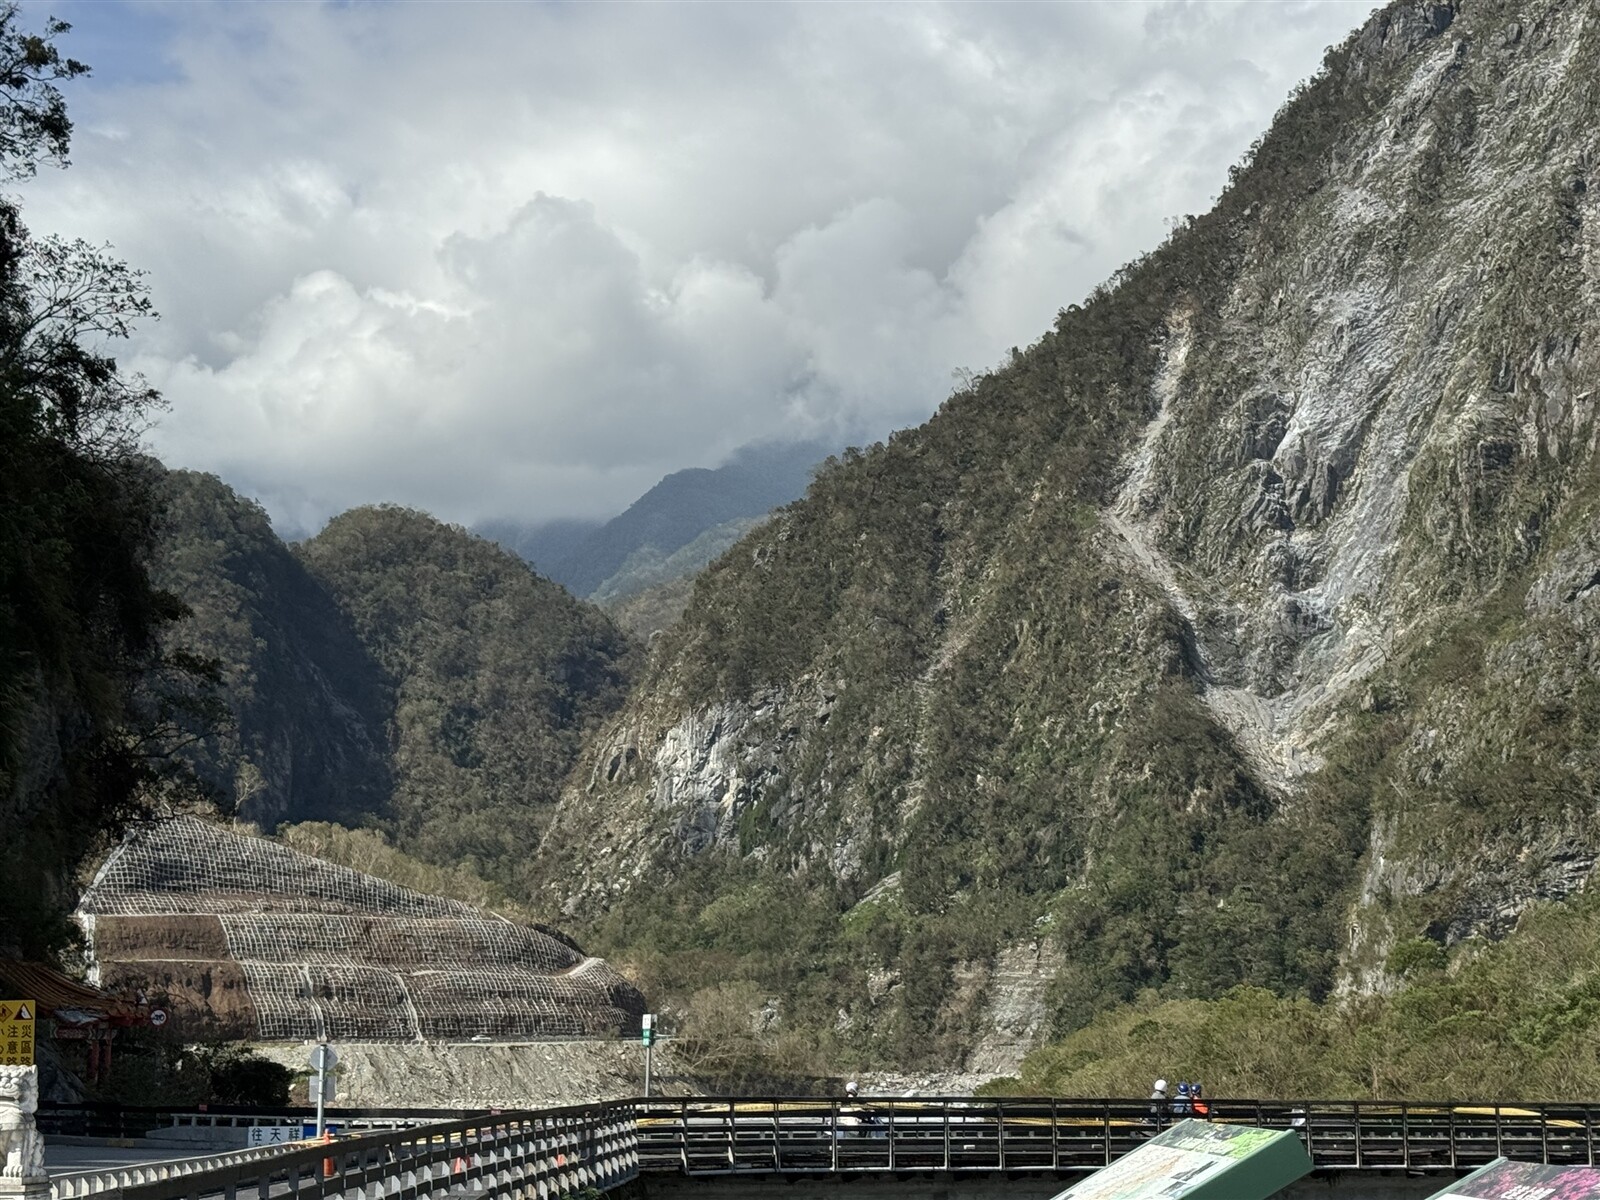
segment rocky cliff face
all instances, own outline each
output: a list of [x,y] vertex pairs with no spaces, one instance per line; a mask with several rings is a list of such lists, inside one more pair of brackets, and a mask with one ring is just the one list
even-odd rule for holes
[[[1218,204],[1060,320],[1039,342],[947,403],[929,424],[823,470],[807,497],[746,538],[703,576],[680,626],[658,642],[644,684],[588,751],[560,807],[543,862],[552,900],[570,913],[643,912],[708,861],[781,879],[839,920],[816,1011],[868,1012],[870,978],[937,976],[935,992],[898,1000],[901,1017],[941,1027],[961,1047],[996,1008],[961,1001],[961,962],[999,962],[1043,932],[1060,954],[1049,1005],[1064,1026],[1145,986],[1200,996],[1241,981],[1310,992],[1387,986],[1384,958],[1395,937],[1499,937],[1533,899],[1565,897],[1590,879],[1596,852],[1597,619],[1600,603],[1595,403],[1600,387],[1600,208],[1589,179],[1600,154],[1600,9],[1574,0],[1403,0],[1375,15],[1284,108]],[[889,900],[861,900],[892,871],[900,881]]]

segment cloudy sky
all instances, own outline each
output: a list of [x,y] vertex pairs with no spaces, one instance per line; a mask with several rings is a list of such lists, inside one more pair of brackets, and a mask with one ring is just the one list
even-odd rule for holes
[[54,12],[75,25],[63,47],[95,68],[67,91],[77,126],[72,166],[18,187],[31,226],[108,242],[147,273],[161,318],[120,351],[171,403],[149,440],[168,463],[214,471],[263,502],[289,533],[356,503],[398,500],[458,521],[611,515],[671,469],[715,463],[747,441],[800,436],[862,441],[926,418],[951,389],[953,371],[993,366],[1010,346],[1027,344],[1120,263],[1159,242],[1171,216],[1203,210],[1289,90],[1370,11],[1371,0],[1055,3],[121,3],[27,3],[25,20]]

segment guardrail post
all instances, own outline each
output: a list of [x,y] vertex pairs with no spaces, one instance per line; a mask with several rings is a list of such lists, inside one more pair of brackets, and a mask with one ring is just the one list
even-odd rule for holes
[[1051,1097],[1050,1102],[1051,1137],[1051,1160],[1052,1170],[1058,1172],[1060,1168],[1060,1139],[1058,1101],[1056,1097]]
[[690,1174],[689,1148],[688,1101],[680,1101],[679,1106],[679,1124],[680,1130],[679,1137],[680,1155],[682,1163],[682,1168],[685,1175]]
[[1353,1126],[1355,1142],[1355,1169],[1360,1169],[1364,1166],[1363,1143],[1363,1135],[1359,1102],[1354,1102],[1352,1106],[1353,1114]]
[[896,1102],[891,1099],[887,1116],[888,1124],[888,1142],[889,1164],[890,1169],[894,1170],[897,1165],[897,1150],[898,1126]]
[[1410,1129],[1409,1120],[1409,1105],[1401,1104],[1401,1144],[1402,1164],[1408,1171],[1411,1165]]
[[837,1100],[832,1100],[830,1104],[831,1120],[831,1169],[836,1173],[839,1168],[839,1148],[841,1132],[840,1127],[840,1106]]
[[1496,1157],[1504,1157],[1502,1116],[1500,1106],[1496,1105],[1494,1109],[1495,1119],[1495,1131]]
[[1541,1156],[1542,1162],[1548,1165],[1550,1161],[1549,1140],[1549,1117],[1547,1105],[1541,1104],[1536,1108],[1539,1114],[1541,1137]]
[[943,1169],[948,1172],[951,1167],[950,1115],[948,1106],[941,1106],[942,1122],[943,1154]]
[[781,1156],[780,1111],[780,1102],[774,1098],[772,1102],[771,1131],[772,1139],[772,1160],[774,1172],[781,1171]]
[[997,1150],[998,1168],[1003,1172],[1006,1167],[1005,1138],[1005,1104],[1003,1100],[995,1099],[995,1112],[997,1136]]

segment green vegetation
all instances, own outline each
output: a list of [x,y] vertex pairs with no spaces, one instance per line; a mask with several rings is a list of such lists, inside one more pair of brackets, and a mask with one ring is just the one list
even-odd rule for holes
[[[299,829],[331,855],[365,857],[427,890],[475,891],[474,901],[503,904],[529,892],[525,866],[587,727],[619,705],[633,662],[630,642],[607,619],[493,544],[419,513],[396,508],[357,509],[338,518],[313,540],[291,550],[278,539],[261,509],[210,476],[172,471],[162,483],[167,509],[156,563],[160,581],[184,597],[192,613],[168,635],[170,644],[217,661],[232,723],[189,750],[196,768],[242,817],[271,830],[285,822],[331,822],[383,831],[337,838],[327,824]],[[413,880],[421,866],[397,850],[438,868],[426,883]]]
[[1027,1058],[1019,1085],[1022,1092],[1069,1095],[1142,1095],[1153,1078],[1202,1078],[1213,1095],[1251,1096],[1557,1099],[1592,1094],[1600,1084],[1600,903],[1587,896],[1569,906],[1546,905],[1527,914],[1517,932],[1499,944],[1469,940],[1447,954],[1436,943],[1413,940],[1395,948],[1408,985],[1392,996],[1321,1005],[1258,988],[1238,987],[1211,1001],[1164,999],[1151,992]]
[[[1596,559],[1592,418],[1572,398],[1595,394],[1579,234],[1592,213],[1580,153],[1595,99],[1578,84],[1553,133],[1521,115],[1482,120],[1483,106],[1546,67],[1531,39],[1510,66],[1483,50],[1512,11],[1546,20],[1549,5],[1460,12],[1460,61],[1416,89],[1418,21],[1380,13],[1290,99],[1209,214],[1180,221],[1166,244],[1124,269],[1041,338],[951,397],[929,424],[828,461],[809,491],[704,571],[681,621],[661,635],[621,724],[640,752],[607,774],[594,761],[543,852],[547,903],[574,896],[594,948],[643,971],[653,998],[723,1011],[736,997],[770,1013],[763,1045],[800,1037],[821,1060],[950,1066],[972,1045],[983,1005],[984,968],[1002,948],[1048,938],[1064,960],[1048,996],[1054,1033],[1099,1057],[1157,1011],[1198,1027],[1267,1008],[1278,1040],[1323,1038],[1330,1061],[1355,1052],[1329,1002],[1341,965],[1420,997],[1438,982],[1446,945],[1509,933],[1521,904],[1580,887],[1597,840],[1599,698],[1586,587]],[[1315,732],[1323,767],[1276,789],[1198,698],[1202,685],[1246,678],[1268,698],[1367,600],[1385,615],[1365,629],[1383,663]],[[1439,399],[1408,431],[1384,430],[1285,497],[1277,460],[1304,377],[1366,357],[1380,384]],[[1331,525],[1361,453],[1411,455],[1397,504],[1405,516],[1374,596],[1333,613],[1314,612]],[[1192,629],[1102,521],[1136,438],[1156,412],[1165,355],[1181,328],[1187,349],[1150,519],[1221,661],[1202,666]],[[674,806],[663,795],[658,745],[749,714],[732,741],[730,793]],[[1445,210],[1503,170],[1517,199],[1473,284],[1456,290],[1464,250]],[[593,825],[627,812],[630,852],[652,855],[642,882],[616,893],[592,849]],[[1283,604],[1281,626],[1233,648],[1233,617],[1268,596]],[[1340,306],[1369,307],[1404,334],[1393,355],[1356,321],[1329,340]],[[1356,1071],[1367,1091],[1426,1083],[1420,1058],[1408,1068]],[[1253,527],[1247,511],[1276,481],[1283,508]],[[1264,1059],[1260,1091],[1289,1085]],[[1537,1081],[1544,1059],[1520,1058],[1521,1078]],[[1291,523],[1305,535],[1263,551]],[[1426,1040],[1417,1022],[1385,1029]],[[1401,999],[1373,1020],[1400,1021]],[[1405,220],[1377,210],[1418,205]]]
[[561,782],[574,762],[585,729],[620,705],[629,678],[632,644],[610,621],[490,542],[407,509],[380,507],[354,510],[337,518],[298,551],[301,559],[329,591],[383,676],[395,783],[386,814],[400,847],[432,863],[464,865],[503,885],[527,888],[526,864],[530,849],[537,846]]
[[354,825],[387,814],[392,781],[385,727],[388,718],[385,677],[326,587],[274,533],[265,512],[210,475],[173,470],[161,482],[163,518],[152,570],[159,585],[182,597],[190,612],[165,635],[168,645],[218,662],[230,719],[226,726],[187,751],[198,773],[239,816],[270,828],[282,820],[335,819]]
[[654,585],[626,598],[608,603],[604,606],[609,616],[640,643],[648,643],[652,636],[671,627],[677,620],[689,602],[693,587],[693,576],[684,577]]
[[275,836],[290,848],[427,894],[459,900],[527,925],[533,923],[533,914],[499,886],[481,877],[465,864],[441,866],[416,859],[394,847],[380,830],[368,828],[351,829],[334,823],[313,821],[279,827]]
[[[1197,340],[1209,336],[1245,262],[1293,226],[1261,215],[1322,186],[1337,139],[1395,83],[1352,71],[1346,49],[1284,109],[1212,213],[1184,220],[1167,243],[1067,310],[1038,342],[952,396],[927,425],[825,463],[808,492],[700,575],[688,610],[653,653],[641,693],[694,707],[801,682],[831,697],[827,723],[808,728],[740,821],[740,848],[786,882],[783,908],[812,915],[813,938],[775,937],[777,956],[744,945],[750,933],[691,924],[703,954],[724,956],[718,977],[747,980],[784,1003],[823,1046],[834,1038],[838,1010],[865,1012],[860,980],[871,971],[900,980],[893,1002],[839,1035],[849,1055],[946,1064],[968,1044],[977,1000],[959,982],[964,969],[1045,928],[1067,953],[1052,999],[1059,1028],[1072,1029],[1152,988],[1177,996],[1215,996],[1242,981],[1288,994],[1326,995],[1337,959],[1338,903],[1368,834],[1364,799],[1322,793],[1280,810],[1196,697],[1185,628],[1136,573],[1107,555],[1097,517],[1115,489],[1119,461],[1152,413],[1152,389],[1176,304],[1192,314]],[[657,884],[628,894],[589,931],[595,946],[622,962],[647,958],[663,916],[726,903],[745,885],[723,858],[712,877],[667,855]],[[817,843],[837,839],[846,815],[854,862],[843,878],[818,864]],[[853,909],[865,886],[898,870],[898,893],[868,916]],[[783,927],[747,905],[745,918],[775,934]]]
[[[138,379],[122,375],[104,347],[152,312],[140,276],[96,247],[30,233],[13,198],[0,198],[0,830],[0,949],[44,958],[70,938],[73,876],[80,863],[127,823],[142,816],[164,795],[193,794],[170,751],[212,719],[204,695],[209,665],[188,655],[162,652],[158,632],[182,610],[176,599],[154,588],[145,567],[157,513],[148,467],[135,453],[138,431],[159,398]],[[61,55],[54,42],[70,27],[50,19],[38,35],[23,30],[17,4],[0,6],[0,177],[10,184],[33,175],[40,160],[64,165],[72,128],[57,84],[84,74],[89,68]]]

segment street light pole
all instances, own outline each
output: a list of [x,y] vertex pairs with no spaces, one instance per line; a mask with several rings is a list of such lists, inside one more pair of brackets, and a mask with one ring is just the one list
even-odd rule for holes
[[326,1127],[325,1114],[328,1074],[338,1061],[338,1055],[334,1048],[326,1042],[321,1042],[311,1050],[310,1063],[316,1073],[315,1080],[316,1136],[320,1141],[325,1135]]
[[644,1072],[644,1087],[643,1094],[645,1098],[649,1098],[651,1091],[652,1057],[654,1036],[653,1014],[646,1013],[642,1015],[641,1038],[645,1053]]

